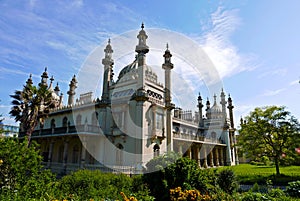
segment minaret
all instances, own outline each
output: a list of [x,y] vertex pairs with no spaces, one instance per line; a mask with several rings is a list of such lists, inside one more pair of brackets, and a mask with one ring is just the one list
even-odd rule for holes
[[222,89],[220,97],[221,99],[220,103],[222,107],[222,113],[224,121],[225,124],[226,122],[226,116],[227,118],[226,109],[226,105],[227,103],[225,99],[225,94],[223,90],[223,87]]
[[229,135],[230,133],[231,149],[232,155],[234,151],[234,156],[231,157],[235,159],[235,164],[238,165],[239,163],[237,151],[237,147],[235,145],[235,147],[233,146],[237,143],[236,139],[234,123],[233,114],[233,109],[234,107],[232,103],[232,99],[231,98],[229,93],[228,102],[228,107],[227,107],[229,111],[230,124]]
[[33,82],[32,79],[32,75],[31,73],[27,81],[26,82],[26,86],[32,86]]
[[75,74],[70,82],[69,87],[69,91],[66,93],[69,95],[68,100],[68,105],[70,105],[74,104],[74,101],[75,89],[78,87],[76,86],[77,82],[76,77]]
[[206,115],[207,119],[210,119],[211,117],[210,112],[211,114],[210,109],[210,102],[208,97],[207,96],[206,107]]
[[167,140],[167,150],[168,152],[173,150],[172,143],[172,128],[171,111],[174,107],[174,106],[171,102],[171,71],[173,68],[173,64],[171,63],[171,59],[172,55],[169,50],[168,44],[167,43],[166,50],[163,56],[164,58],[164,62],[162,66],[165,72],[165,106],[167,111],[166,122],[167,126],[166,130]]
[[202,103],[202,98],[199,92],[198,101],[198,106],[197,104],[199,111],[199,125],[197,126],[202,127],[204,126],[203,118],[202,109],[204,105]]
[[229,111],[230,125],[232,129],[234,129],[234,125],[233,114],[233,110],[234,106],[232,104],[232,100],[230,96],[230,95],[229,93],[228,102],[228,107],[227,107]]
[[57,81],[57,84],[55,88],[54,87],[54,92],[57,93],[55,94],[59,96],[60,94],[59,95],[60,89]]
[[110,38],[106,47],[105,50],[104,48],[105,56],[102,60],[102,64],[104,65],[103,84],[102,96],[101,98],[103,102],[108,102],[110,97],[109,96],[109,87],[113,79],[113,66],[114,62],[112,58],[113,49],[110,43]]
[[45,67],[45,70],[41,76],[41,83],[40,81],[39,86],[47,86],[45,87],[49,86],[47,84],[48,73],[47,75],[47,67]]
[[149,51],[149,48],[146,43],[146,41],[148,37],[144,29],[144,24],[142,23],[140,32],[139,33],[137,36],[138,40],[138,46],[137,44],[135,51],[139,54],[137,55],[138,63],[138,88],[144,88],[145,76],[145,70],[144,66],[146,65],[146,53],[150,52]]
[[52,89],[52,85],[54,80],[54,77],[52,75],[50,79],[50,84],[48,88],[48,89]]

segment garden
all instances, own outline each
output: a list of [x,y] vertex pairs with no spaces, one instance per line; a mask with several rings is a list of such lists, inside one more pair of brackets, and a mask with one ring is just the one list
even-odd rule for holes
[[[289,166],[281,168],[282,175],[276,175],[273,166],[261,166],[248,164],[244,164],[236,166],[205,169],[200,169],[195,161],[185,157],[180,157],[174,153],[170,153],[153,159],[147,163],[147,171],[142,175],[138,175],[130,176],[122,174],[104,173],[97,170],[91,170],[81,169],[59,178],[48,170],[44,169],[41,165],[41,157],[38,151],[38,145],[34,141],[28,149],[26,141],[20,141],[15,138],[2,138],[0,141],[0,200],[70,201],[83,201],[140,200],[146,201],[157,200],[165,201],[190,200],[239,200],[243,201],[266,200],[300,200],[300,166]],[[247,184],[251,188],[244,190],[240,187]]]

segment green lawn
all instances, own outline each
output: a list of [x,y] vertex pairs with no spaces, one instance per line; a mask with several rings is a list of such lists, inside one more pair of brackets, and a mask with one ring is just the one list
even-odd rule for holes
[[268,180],[272,180],[273,184],[282,185],[286,185],[288,182],[293,181],[300,180],[300,166],[294,166],[280,167],[280,171],[281,175],[276,177],[275,172],[275,166],[261,166],[246,164],[242,164],[240,165],[228,167],[223,167],[232,169],[235,173],[240,183],[245,184],[255,184],[253,183],[266,184],[267,179]]

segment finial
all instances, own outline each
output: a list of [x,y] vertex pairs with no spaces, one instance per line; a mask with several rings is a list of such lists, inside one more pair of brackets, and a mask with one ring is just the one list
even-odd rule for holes
[[30,72],[29,78],[32,79],[32,74]]
[[166,45],[166,48],[168,51],[169,47],[168,42]]
[[142,21],[141,28],[144,29],[144,23]]
[[109,45],[111,43],[111,39],[109,37],[108,42]]
[[47,67],[45,67],[45,72],[47,72]]
[[52,83],[54,81],[54,77],[52,76],[51,75],[50,82]]

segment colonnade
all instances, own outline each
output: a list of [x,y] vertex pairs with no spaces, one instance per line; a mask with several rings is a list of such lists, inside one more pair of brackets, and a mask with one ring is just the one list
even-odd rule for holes
[[214,167],[222,166],[226,165],[226,163],[225,146],[216,145],[210,144],[197,144],[181,143],[177,143],[177,149],[176,151],[184,156],[197,161],[198,166],[203,168]]

